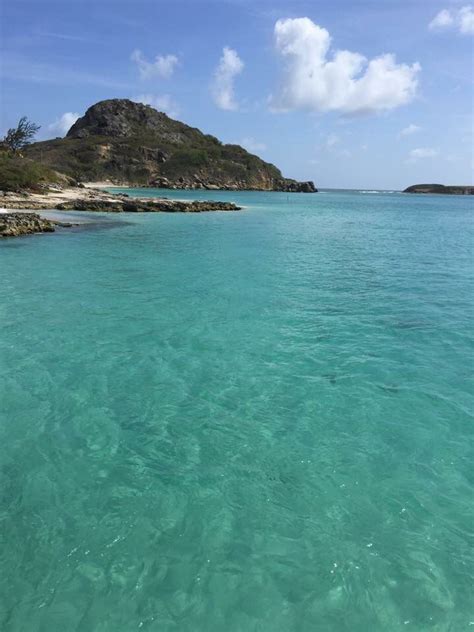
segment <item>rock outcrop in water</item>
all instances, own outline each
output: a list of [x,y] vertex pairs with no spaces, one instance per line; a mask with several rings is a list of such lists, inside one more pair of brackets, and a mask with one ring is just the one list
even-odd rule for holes
[[20,212],[16,213],[0,213],[0,237],[12,237],[36,233],[55,232],[55,225],[51,221],[41,217],[35,213],[27,213]]
[[177,189],[189,189],[268,190],[295,192],[317,192],[313,182],[299,182],[283,177],[277,167],[248,152],[238,145],[224,144],[214,137],[173,119],[149,106],[123,99],[111,99],[94,104],[71,128],[66,137],[32,144],[25,152],[28,156],[79,181],[99,181],[108,180],[115,184],[156,186]]
[[278,189],[276,190],[287,192],[294,192],[311,193],[318,192],[313,182],[311,181],[295,182],[282,180],[278,185]]
[[474,195],[474,186],[456,186],[450,185],[446,186],[441,184],[417,184],[409,187],[402,192],[407,193],[430,194],[440,194],[463,195]]
[[70,210],[96,212],[129,213],[151,213],[155,212],[180,213],[193,213],[217,211],[237,211],[242,209],[232,203],[216,201],[189,201],[169,200],[165,199],[159,200],[152,200],[133,198],[122,199],[117,196],[117,200],[101,200],[79,199],[64,202],[56,205],[56,210]]

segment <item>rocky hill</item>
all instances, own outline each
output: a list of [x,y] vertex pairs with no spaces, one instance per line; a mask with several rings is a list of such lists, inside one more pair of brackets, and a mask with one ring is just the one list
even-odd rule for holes
[[434,194],[468,195],[474,195],[474,186],[459,186],[453,185],[447,186],[440,184],[417,184],[409,187],[402,192],[407,193]]
[[202,189],[240,189],[316,192],[313,182],[299,182],[283,177],[279,169],[247,151],[238,145],[224,144],[214,137],[173,119],[149,106],[123,99],[113,99],[100,102],[90,107],[84,116],[77,120],[65,137],[33,144],[25,151],[28,157],[80,181],[94,181],[109,180],[117,184],[143,185],[160,187]]

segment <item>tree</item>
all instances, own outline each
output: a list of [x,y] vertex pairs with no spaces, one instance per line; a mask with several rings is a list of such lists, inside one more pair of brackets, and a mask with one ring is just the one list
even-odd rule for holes
[[23,116],[19,121],[17,127],[9,129],[3,141],[8,148],[12,151],[15,152],[30,144],[36,134],[39,130],[40,126],[28,120],[26,116]]

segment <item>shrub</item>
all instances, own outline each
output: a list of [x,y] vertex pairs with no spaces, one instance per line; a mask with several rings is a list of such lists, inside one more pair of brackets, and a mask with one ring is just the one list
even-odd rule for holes
[[9,191],[19,191],[25,189],[39,189],[41,184],[51,183],[57,181],[57,176],[52,170],[38,163],[22,157],[5,152],[0,152],[0,190]]

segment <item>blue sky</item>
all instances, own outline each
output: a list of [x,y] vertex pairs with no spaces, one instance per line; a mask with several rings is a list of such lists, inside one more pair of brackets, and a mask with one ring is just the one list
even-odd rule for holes
[[2,10],[1,129],[3,133],[23,114],[41,125],[41,138],[63,135],[65,127],[92,104],[106,98],[125,97],[148,102],[226,142],[238,142],[281,168],[285,176],[314,180],[319,187],[402,188],[417,182],[473,183],[473,70],[474,8],[467,3],[448,0],[330,0],[321,1],[239,0],[5,0]]

